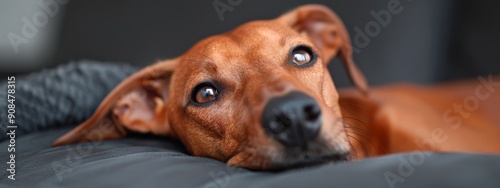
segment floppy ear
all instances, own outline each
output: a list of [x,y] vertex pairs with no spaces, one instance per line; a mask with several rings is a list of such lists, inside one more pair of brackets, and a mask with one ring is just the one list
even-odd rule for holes
[[277,18],[281,22],[288,25],[301,34],[306,34],[320,51],[324,62],[328,63],[330,59],[338,53],[340,54],[344,67],[346,68],[351,80],[356,86],[360,90],[365,93],[368,91],[368,85],[364,76],[354,62],[352,56],[352,48],[349,35],[343,23],[335,13],[325,6],[319,5],[306,5],[297,8]]
[[102,102],[92,117],[68,133],[56,140],[52,146],[57,146],[86,141],[97,141],[123,137],[130,131],[145,133],[152,133],[158,135],[165,135],[174,136],[167,121],[167,112],[166,103],[168,99],[168,93],[172,74],[177,65],[177,60],[170,60],[168,61],[160,62],[147,67],[132,75],[119,84]]

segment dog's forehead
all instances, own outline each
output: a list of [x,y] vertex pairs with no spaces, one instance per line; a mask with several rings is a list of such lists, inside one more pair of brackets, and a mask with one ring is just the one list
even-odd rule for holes
[[278,22],[272,21],[253,21],[255,22],[250,22],[242,25],[227,33],[227,34],[240,42],[255,42],[260,40],[268,43],[272,42],[276,42],[285,43],[284,39],[288,38],[291,34],[292,35],[296,34],[291,28],[285,25]]
[[184,56],[190,59],[194,59],[208,61],[214,63],[221,61],[236,60],[244,57],[246,60],[263,57],[272,57],[288,54],[290,48],[295,44],[308,44],[310,43],[307,38],[303,37],[288,26],[274,21],[254,21],[242,25],[228,32],[221,34],[209,37],[195,44]]

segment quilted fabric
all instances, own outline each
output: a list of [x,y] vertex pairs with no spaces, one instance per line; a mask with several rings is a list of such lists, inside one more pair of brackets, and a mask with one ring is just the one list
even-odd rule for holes
[[[120,65],[107,63],[107,64],[93,61],[83,60],[84,61],[75,62],[52,69],[47,70],[20,77],[16,77],[15,104],[16,116],[15,120],[17,125],[16,134],[18,136],[37,130],[44,130],[53,127],[59,127],[63,125],[73,125],[81,122],[92,115],[102,99],[122,80],[139,69],[125,64]],[[7,113],[0,113],[0,119],[5,120],[0,122],[0,141],[6,140]],[[7,99],[7,88],[0,90],[0,99]],[[0,100],[0,107],[7,107],[7,100]],[[6,88],[6,82],[2,82],[1,88]]]

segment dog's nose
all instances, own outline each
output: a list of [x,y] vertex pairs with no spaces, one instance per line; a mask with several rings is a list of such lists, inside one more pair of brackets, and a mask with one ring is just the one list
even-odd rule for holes
[[272,137],[286,146],[299,147],[306,149],[308,142],[316,137],[320,129],[322,121],[321,109],[318,103],[308,95],[300,92],[292,92],[283,96],[272,98],[265,107],[261,120],[265,131]]

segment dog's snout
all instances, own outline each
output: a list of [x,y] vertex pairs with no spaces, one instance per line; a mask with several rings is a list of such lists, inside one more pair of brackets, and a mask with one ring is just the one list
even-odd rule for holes
[[321,109],[318,103],[312,97],[300,92],[292,92],[283,96],[272,98],[265,107],[261,121],[266,133],[278,141],[286,146],[295,147],[300,147],[306,150],[308,142],[316,137],[320,129],[322,121]]

